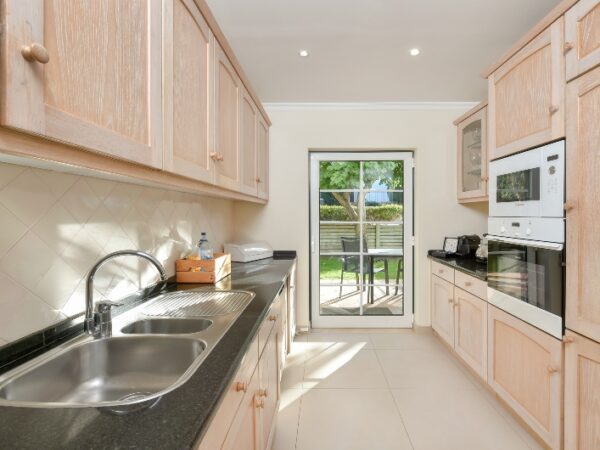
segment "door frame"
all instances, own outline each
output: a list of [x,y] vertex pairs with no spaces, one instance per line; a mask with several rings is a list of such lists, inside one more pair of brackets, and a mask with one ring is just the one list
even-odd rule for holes
[[[414,264],[413,248],[414,244],[414,150],[352,150],[309,150],[309,239],[310,253],[309,276],[310,293],[309,298],[311,327],[316,328],[412,328],[414,320],[414,278],[413,274]],[[367,160],[372,161],[405,161],[404,167],[403,232],[403,249],[404,269],[403,276],[404,310],[402,315],[377,316],[373,315],[359,315],[321,316],[319,307],[320,301],[319,257],[320,252],[318,235],[319,215],[319,208],[314,206],[319,204],[319,162],[332,160],[353,161]]]

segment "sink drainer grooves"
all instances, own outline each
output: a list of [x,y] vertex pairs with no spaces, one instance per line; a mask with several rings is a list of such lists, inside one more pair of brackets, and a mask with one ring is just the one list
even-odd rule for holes
[[206,317],[224,315],[236,312],[246,307],[253,298],[253,294],[247,292],[233,291],[215,291],[197,292],[183,292],[168,294],[153,301],[142,309],[142,313],[147,316],[184,318],[185,317]]

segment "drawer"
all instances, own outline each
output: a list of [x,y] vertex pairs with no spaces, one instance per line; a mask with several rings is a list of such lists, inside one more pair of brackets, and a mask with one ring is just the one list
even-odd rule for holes
[[441,278],[449,282],[450,283],[454,284],[455,270],[447,266],[432,260],[432,273]]
[[282,299],[282,293],[285,287],[284,285],[273,302],[259,330],[258,336],[259,354],[262,354],[263,350],[275,323],[280,319],[282,304],[281,297]]
[[487,300],[487,282],[484,281],[459,271],[455,271],[455,285],[460,288],[482,299]]
[[199,444],[194,448],[197,450],[212,450],[221,447],[242,401],[247,391],[251,381],[252,376],[257,367],[258,361],[258,339],[255,338],[246,353],[230,385],[227,390],[219,407],[215,415],[212,420],[206,433]]

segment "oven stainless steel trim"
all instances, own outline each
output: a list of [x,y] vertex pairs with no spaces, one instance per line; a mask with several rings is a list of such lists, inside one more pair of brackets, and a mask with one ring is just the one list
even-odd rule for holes
[[511,238],[499,237],[491,235],[488,235],[488,241],[490,240],[512,244],[520,245],[528,247],[539,248],[557,251],[562,251],[565,245],[558,243],[548,242],[529,240],[525,239]]
[[522,301],[492,288],[488,287],[488,302],[502,310],[509,313],[526,322],[542,330],[558,339],[562,339],[563,331],[563,319],[559,316],[551,313],[545,310]]

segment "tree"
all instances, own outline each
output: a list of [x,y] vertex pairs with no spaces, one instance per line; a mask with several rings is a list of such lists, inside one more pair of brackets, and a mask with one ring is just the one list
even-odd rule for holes
[[[320,165],[320,188],[330,190],[342,190],[353,189],[360,190],[360,161],[322,161]],[[368,189],[377,181],[382,182],[390,189],[403,189],[403,161],[364,161],[363,166],[363,186]],[[352,204],[350,192],[331,192],[333,196],[346,212],[350,221],[359,221],[359,210],[364,211],[365,203],[365,192],[359,192],[356,209]]]

